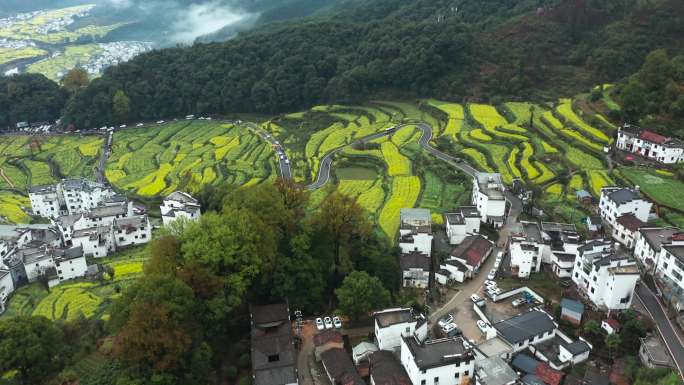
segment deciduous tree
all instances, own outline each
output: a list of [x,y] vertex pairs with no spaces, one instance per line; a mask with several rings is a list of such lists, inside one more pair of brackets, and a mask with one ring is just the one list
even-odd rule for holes
[[355,320],[362,316],[367,315],[370,311],[387,305],[390,300],[390,294],[388,290],[384,288],[382,284],[378,278],[370,276],[366,272],[354,271],[343,280],[341,287],[335,290],[341,312]]

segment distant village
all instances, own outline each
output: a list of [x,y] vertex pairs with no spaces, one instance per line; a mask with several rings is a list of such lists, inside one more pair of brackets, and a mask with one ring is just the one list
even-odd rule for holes
[[[36,186],[30,189],[29,194],[33,215],[48,219],[50,223],[12,226],[0,225],[0,313],[4,311],[8,297],[15,290],[23,285],[39,281],[50,287],[74,278],[96,278],[102,273],[96,262],[88,266],[88,260],[95,261],[116,251],[147,243],[152,239],[152,227],[145,207],[131,201],[124,196],[116,194],[109,186],[84,179],[65,179],[54,185]],[[197,220],[201,216],[200,207],[196,199],[184,192],[176,191],[166,197],[160,207],[163,226],[179,220]]]

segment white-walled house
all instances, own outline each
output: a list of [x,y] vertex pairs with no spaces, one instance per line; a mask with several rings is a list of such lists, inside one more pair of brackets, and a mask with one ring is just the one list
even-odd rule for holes
[[70,249],[56,249],[53,254],[53,258],[59,279],[60,282],[85,276],[88,270],[86,259],[82,249],[79,247],[75,247]]
[[500,173],[479,173],[474,175],[471,204],[475,206],[480,214],[482,223],[487,223],[497,228],[503,225],[506,213],[506,201],[504,193],[505,189]]
[[479,271],[481,265],[491,254],[494,249],[494,244],[480,234],[476,235],[467,236],[459,245],[454,248],[449,256],[444,262],[440,264],[440,268],[435,275],[436,281],[441,284],[445,284],[449,280],[453,280],[459,282],[463,282],[466,278],[470,278]]
[[72,235],[72,245],[82,247],[84,255],[98,258],[107,256],[111,252],[115,250],[115,243],[113,237],[113,233],[112,224],[105,226],[100,226],[77,230],[74,231]]
[[458,208],[456,212],[444,214],[444,221],[447,237],[451,245],[457,245],[461,243],[465,237],[471,235],[479,233],[480,228],[481,218],[476,206],[462,206]]
[[34,186],[29,189],[29,199],[31,203],[33,214],[50,218],[55,218],[61,215],[75,214],[85,212],[102,204],[107,200],[112,198],[116,195],[114,191],[106,185],[96,182],[83,179],[65,179],[54,185]]
[[619,128],[617,139],[615,143],[616,147],[621,150],[630,152],[664,164],[672,164],[684,162],[684,142],[678,139],[665,136],[627,124]]
[[426,288],[428,287],[431,268],[431,257],[422,253],[417,251],[414,251],[409,253],[402,253],[399,258],[400,266],[402,273],[402,287]]
[[163,225],[165,226],[181,218],[192,221],[197,221],[201,216],[201,209],[198,201],[188,193],[180,191],[175,191],[167,196],[163,201],[160,207]]
[[641,227],[635,235],[634,248],[634,255],[645,267],[647,271],[654,272],[658,264],[657,260],[660,255],[661,249],[663,245],[675,245],[684,243],[684,233],[681,229],[673,227]]
[[614,249],[611,241],[589,241],[578,249],[578,254],[576,258],[572,279],[581,294],[585,295],[598,309],[617,310],[629,309],[632,301],[635,286],[639,279],[639,271],[635,261],[628,253]]
[[601,189],[601,195],[599,207],[601,217],[613,228],[616,224],[617,218],[624,214],[631,213],[638,219],[643,222],[647,222],[650,211],[652,206],[652,202],[646,200],[641,196],[638,185],[633,189],[627,188],[613,187],[605,187]]
[[393,308],[380,311],[374,313],[375,337],[379,349],[384,350],[395,351],[399,349],[401,345],[401,338],[407,336],[412,336],[416,330],[418,320],[414,315],[412,309],[408,308]]
[[540,228],[536,222],[531,222],[523,221],[518,224],[518,229],[510,231],[509,248],[511,273],[520,278],[528,278],[533,273],[540,271],[542,259],[542,253],[544,245]]
[[10,294],[14,291],[15,288],[12,276],[9,270],[0,269],[0,314],[5,311],[5,306]]
[[660,253],[657,260],[656,276],[669,288],[672,295],[668,295],[671,301],[680,311],[684,306],[682,298],[684,295],[684,236],[682,240],[678,240],[666,245],[662,245]]
[[552,339],[555,335],[557,327],[552,318],[545,312],[538,310],[532,310],[498,322],[491,326],[496,330],[498,335],[509,343],[512,346],[514,354],[526,349],[529,345],[538,343]]
[[406,336],[401,339],[401,362],[413,384],[459,384],[467,382],[469,378],[475,377],[474,366],[475,360],[471,345],[461,337],[437,339],[422,342],[414,336]]
[[624,246],[629,249],[633,248],[636,234],[640,228],[646,226],[646,222],[639,220],[633,213],[627,213],[619,216],[616,220],[615,224],[612,228],[612,238]]
[[55,248],[51,248],[44,245],[40,247],[18,250],[17,253],[23,264],[29,282],[35,282],[42,275],[48,275],[49,285],[52,286],[66,280],[82,277],[86,275],[87,271],[87,267],[86,260],[81,247],[76,247],[67,249]]
[[149,242],[151,239],[151,226],[147,215],[140,215],[119,219],[115,219],[113,223],[113,234],[116,247],[123,247],[131,245],[142,244]]
[[417,208],[403,208],[400,212],[400,230],[399,245],[401,252],[406,254],[417,251],[426,255],[431,256],[433,236],[432,231],[432,219],[430,210]]

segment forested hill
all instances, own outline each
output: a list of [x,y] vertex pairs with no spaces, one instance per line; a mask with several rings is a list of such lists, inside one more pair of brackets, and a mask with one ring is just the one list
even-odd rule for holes
[[[142,120],[196,113],[250,112],[271,113],[296,110],[322,102],[359,102],[371,97],[435,97],[451,100],[494,100],[505,98],[550,99],[586,90],[593,85],[618,81],[639,70],[648,52],[665,47],[671,57],[682,52],[684,29],[684,3],[680,0],[449,0],[347,0],[327,11],[308,18],[268,25],[224,43],[199,44],[192,47],[161,50],[142,55],[128,63],[113,67],[70,100],[66,109],[66,120],[80,128],[112,124],[122,120]],[[130,108],[114,112],[112,99],[121,90],[130,101]]]

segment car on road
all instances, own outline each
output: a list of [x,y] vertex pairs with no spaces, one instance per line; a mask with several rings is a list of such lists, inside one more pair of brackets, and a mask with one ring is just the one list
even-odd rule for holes
[[118,127],[120,128],[125,128],[128,126],[124,124],[123,124]]
[[447,325],[453,322],[454,318],[452,314],[446,314],[446,315],[440,318],[438,322],[438,325],[443,328]]
[[160,120],[155,123],[160,124],[162,124],[166,122],[164,120]]
[[496,277],[496,270],[492,269],[494,270],[491,270],[487,277],[488,280],[494,280]]
[[140,123],[136,124],[136,127],[142,127],[143,125],[143,123]]
[[285,159],[285,156],[284,155],[280,155],[280,159],[283,160]]
[[486,333],[486,332],[488,328],[488,324],[484,321],[482,320],[478,320],[476,324],[477,324],[477,326],[481,331],[482,333]]
[[342,323],[339,317],[338,316],[334,316],[332,320],[335,328],[338,329],[342,328]]
[[289,160],[287,159],[285,159],[285,164],[289,164]]
[[333,327],[333,323],[331,317],[328,316],[324,318],[324,321],[325,329],[332,329]]
[[470,298],[473,303],[477,303],[483,300],[483,298],[482,298],[476,294],[472,294],[470,297]]
[[317,330],[324,330],[325,328],[323,320],[319,317],[318,319],[317,317],[315,321]]
[[455,323],[451,322],[452,323],[446,324],[443,328],[442,326],[442,331],[446,334],[450,336],[451,336],[452,333],[460,333],[460,330],[458,330],[457,326]]
[[503,259],[503,251],[502,253],[501,251],[497,253],[496,261],[500,261],[499,262]]

